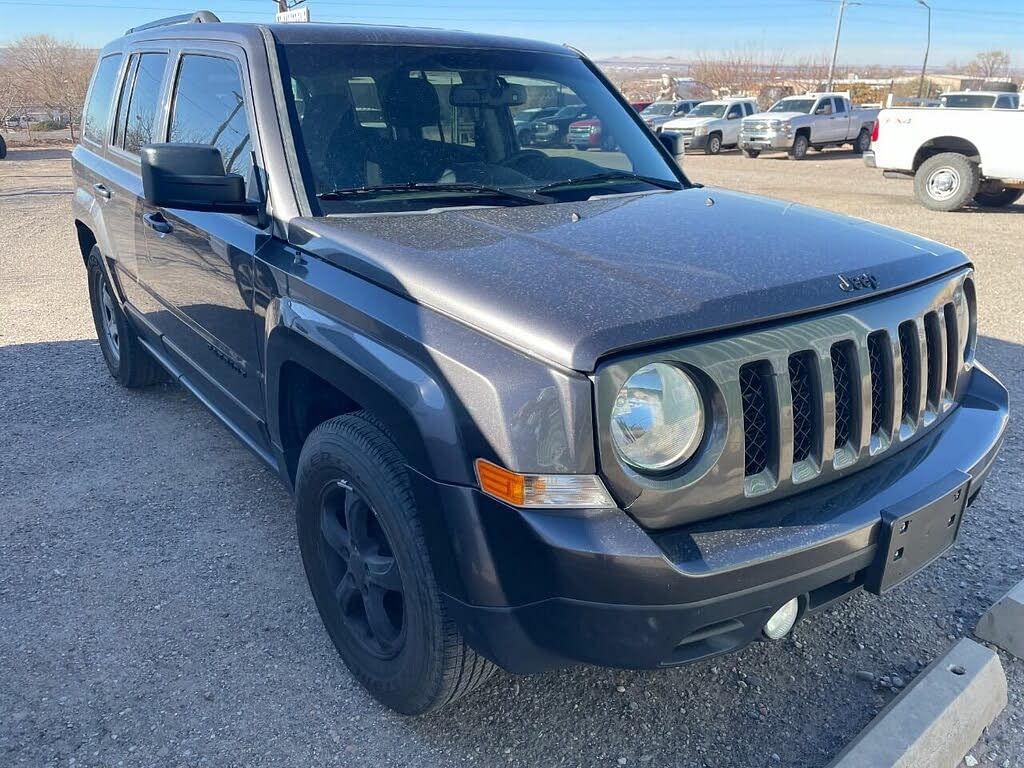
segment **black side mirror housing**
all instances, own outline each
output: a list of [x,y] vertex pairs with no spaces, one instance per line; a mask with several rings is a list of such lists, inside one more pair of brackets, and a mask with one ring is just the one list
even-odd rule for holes
[[677,163],[681,165],[685,150],[684,149],[682,137],[676,134],[662,132],[657,134],[658,139]]
[[140,151],[142,180],[146,202],[157,207],[197,211],[231,213],[253,215],[259,213],[259,204],[246,198],[245,181],[241,175],[225,173],[221,151],[212,145],[173,143],[159,143],[144,145]]

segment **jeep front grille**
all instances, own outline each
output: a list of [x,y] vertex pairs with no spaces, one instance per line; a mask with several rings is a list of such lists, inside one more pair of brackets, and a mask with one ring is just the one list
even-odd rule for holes
[[[752,331],[717,336],[707,341],[655,352],[630,360],[628,372],[641,362],[673,361],[706,376],[712,429],[696,455],[675,473],[652,480],[660,495],[642,496],[635,504],[664,504],[670,492],[673,509],[686,509],[686,519],[703,519],[789,495],[869,465],[924,435],[955,406],[973,361],[974,293],[971,271],[964,271],[905,291]],[[638,487],[625,478],[619,481],[624,496]],[[613,396],[619,385],[609,386],[607,397]]]
[[769,390],[771,378],[770,367],[756,363],[742,367],[739,375],[740,389],[743,403],[745,467],[746,474],[755,475],[765,470],[769,461],[769,450],[772,443],[772,437]]

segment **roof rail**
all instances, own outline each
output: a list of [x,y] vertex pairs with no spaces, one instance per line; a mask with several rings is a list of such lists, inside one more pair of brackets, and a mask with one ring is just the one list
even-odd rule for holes
[[220,22],[220,20],[212,11],[201,10],[193,13],[177,15],[159,19],[139,26],[128,29],[125,34],[130,34],[145,30],[180,24]]

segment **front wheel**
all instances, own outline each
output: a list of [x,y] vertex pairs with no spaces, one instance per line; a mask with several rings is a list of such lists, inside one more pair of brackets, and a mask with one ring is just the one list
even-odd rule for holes
[[914,179],[916,195],[921,204],[930,210],[948,212],[957,210],[969,202],[978,194],[980,183],[980,174],[977,164],[961,153],[941,153],[927,159],[918,169]]
[[719,154],[722,148],[722,136],[716,133],[712,133],[708,138],[705,148],[705,154],[710,155],[715,155]]
[[483,684],[497,668],[469,647],[442,605],[404,459],[381,425],[364,411],[333,418],[314,429],[301,450],[295,482],[298,536],[303,563],[320,616],[342,659],[359,682],[380,702],[401,713],[415,715],[449,704]]
[[4,159],[7,154],[7,146],[5,141],[1,135],[0,138],[0,160]]
[[794,160],[803,160],[806,156],[810,146],[809,138],[804,134],[800,134],[795,137],[793,145],[789,153],[789,157]]
[[761,150],[751,149],[744,149],[743,152],[745,156],[752,159],[756,159],[761,154]]
[[997,182],[986,182],[981,185],[979,190],[974,197],[974,201],[979,207],[1000,208],[1011,205],[1024,196],[1024,189],[1004,188]]

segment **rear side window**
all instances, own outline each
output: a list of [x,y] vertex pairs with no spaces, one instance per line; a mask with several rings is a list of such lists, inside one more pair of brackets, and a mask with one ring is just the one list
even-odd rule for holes
[[840,98],[834,98],[835,109],[836,113],[846,113],[846,103],[844,99]]
[[251,167],[251,142],[242,83],[237,65],[230,59],[195,54],[182,56],[171,111],[169,141],[210,145],[220,149],[226,172],[239,174],[247,180]]
[[127,117],[124,132],[124,149],[133,154],[138,154],[142,146],[152,142],[157,138],[156,131],[159,114],[158,110],[161,85],[167,57],[167,53],[144,53],[140,57],[128,104]]
[[83,132],[86,139],[97,144],[103,144],[109,131],[111,104],[117,77],[122,59],[121,53],[102,58],[98,63],[92,86],[90,90],[83,123]]
[[744,104],[745,112],[747,116],[754,114],[754,105],[748,102]]

